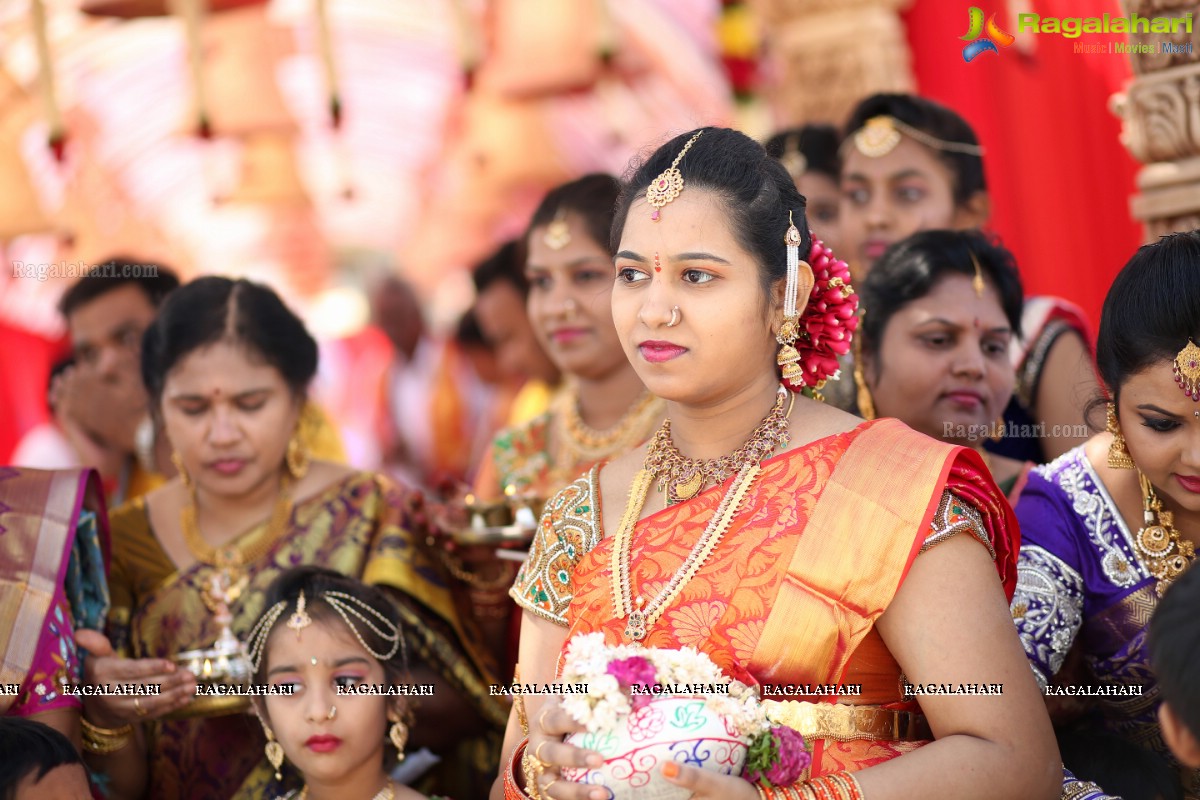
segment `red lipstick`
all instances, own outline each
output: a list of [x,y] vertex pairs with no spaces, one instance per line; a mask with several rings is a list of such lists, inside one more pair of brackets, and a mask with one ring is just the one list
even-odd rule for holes
[[341,746],[342,741],[340,738],[330,735],[314,735],[305,742],[305,746],[317,753],[327,753],[332,752]]
[[243,469],[247,462],[241,459],[225,459],[212,462],[208,465],[211,469],[220,474],[226,476],[232,476],[237,474]]
[[687,352],[687,348],[665,341],[646,341],[639,344],[639,351],[645,360],[652,363],[662,363],[678,357]]
[[1175,478],[1184,489],[1192,493],[1200,494],[1200,476],[1185,476],[1176,474]]

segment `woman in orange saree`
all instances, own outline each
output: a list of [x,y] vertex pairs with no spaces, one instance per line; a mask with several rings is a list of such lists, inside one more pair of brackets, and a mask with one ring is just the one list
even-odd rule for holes
[[[606,642],[701,649],[733,678],[761,686],[773,719],[801,731],[813,745],[813,765],[794,786],[770,786],[673,762],[662,766],[661,775],[699,798],[1028,798],[1056,797],[1061,771],[1048,719],[1013,630],[1005,599],[1013,589],[1017,537],[1011,511],[976,454],[919,435],[894,420],[862,421],[809,399],[779,391],[780,371],[788,388],[818,387],[852,325],[853,292],[829,251],[808,239],[801,198],[786,173],[740,133],[707,127],[669,142],[637,171],[618,208],[614,319],[630,360],[651,390],[668,401],[668,420],[646,447],[593,471],[553,498],[512,596],[525,608],[520,663],[524,683],[552,683],[563,646],[576,633],[603,632]],[[561,742],[562,735],[580,729],[555,701],[526,696],[527,743],[521,741],[519,708],[510,720],[503,769],[491,797],[603,798],[609,790],[565,781],[560,768],[598,766],[602,755]]]

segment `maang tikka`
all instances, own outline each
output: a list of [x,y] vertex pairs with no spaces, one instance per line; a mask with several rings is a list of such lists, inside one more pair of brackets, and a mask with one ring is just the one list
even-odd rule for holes
[[651,219],[657,222],[660,218],[661,209],[679,196],[684,186],[684,179],[677,167],[686,153],[703,133],[703,129],[694,134],[683,147],[673,161],[670,167],[662,172],[651,182],[646,191],[646,199],[648,203],[654,210],[651,215]]
[[565,218],[565,210],[560,206],[552,220],[547,226],[543,238],[543,242],[546,246],[555,251],[561,250],[570,244],[572,238],[569,226]]
[[1187,344],[1176,356],[1173,361],[1173,372],[1176,383],[1193,402],[1200,402],[1200,349],[1190,337]]
[[787,266],[784,303],[784,320],[775,338],[781,347],[777,356],[777,364],[781,367],[782,379],[798,390],[805,385],[800,355],[794,345],[799,335],[798,291],[799,285],[799,249],[803,241],[801,233],[794,223],[792,212],[789,210],[789,227],[784,235],[787,255]]

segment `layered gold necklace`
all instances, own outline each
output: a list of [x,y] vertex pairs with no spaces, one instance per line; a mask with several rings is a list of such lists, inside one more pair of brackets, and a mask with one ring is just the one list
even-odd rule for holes
[[[741,508],[746,495],[761,470],[761,461],[789,441],[788,414],[783,412],[783,400],[788,392],[781,386],[779,395],[772,409],[743,445],[732,454],[713,461],[685,460],[671,441],[669,420],[665,421],[653,440],[643,467],[634,478],[627,503],[615,535],[610,562],[611,586],[615,618],[628,620],[624,633],[627,639],[639,641],[646,637],[648,630],[679,595],[712,554]],[[679,463],[689,464],[694,474],[716,475],[719,467],[709,466],[718,462],[726,480],[730,472],[736,472],[736,476],[701,535],[678,570],[655,596],[648,601],[643,596],[633,597],[631,573],[633,531],[641,515],[650,487],[656,479],[668,486],[669,494],[677,482]],[[662,455],[665,447],[674,453],[674,458]],[[699,491],[698,487],[683,500],[692,497]],[[664,475],[669,468],[677,471]]]
[[1173,523],[1173,513],[1165,509],[1148,478],[1138,469],[1139,480],[1142,491],[1144,508],[1143,526],[1135,536],[1135,546],[1145,560],[1147,570],[1157,579],[1156,590],[1160,597],[1175,579],[1185,571],[1195,558],[1195,544],[1184,538]]
[[562,392],[555,401],[554,408],[556,451],[555,462],[560,471],[573,472],[581,465],[596,462],[628,450],[645,440],[651,427],[665,412],[665,403],[646,390],[613,427],[602,431],[595,430],[584,422],[579,411],[579,401],[577,389]]
[[181,526],[185,544],[193,558],[216,569],[219,579],[211,583],[202,594],[205,604],[214,613],[238,599],[248,582],[244,567],[261,559],[287,531],[292,511],[291,476],[285,472],[281,479],[280,489],[273,506],[264,535],[245,548],[232,542],[220,547],[214,547],[205,540],[198,528],[196,488],[191,485],[189,503],[181,510]]

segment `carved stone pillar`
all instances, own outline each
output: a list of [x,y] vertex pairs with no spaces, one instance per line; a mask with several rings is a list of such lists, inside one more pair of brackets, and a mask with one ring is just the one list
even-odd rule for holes
[[1131,215],[1143,223],[1147,242],[1171,232],[1200,228],[1200,3],[1196,0],[1123,0],[1126,16],[1134,13],[1143,18],[1193,16],[1193,33],[1136,33],[1129,36],[1130,45],[1150,45],[1151,52],[1129,54],[1135,78],[1124,92],[1113,97],[1113,109],[1123,120],[1122,142],[1136,159],[1146,164],[1137,176],[1138,193],[1131,199]]
[[912,92],[915,88],[903,23],[898,12],[909,0],[749,0],[757,13],[778,70],[774,101],[780,123],[787,125],[824,121],[840,124],[860,98],[875,92]]

